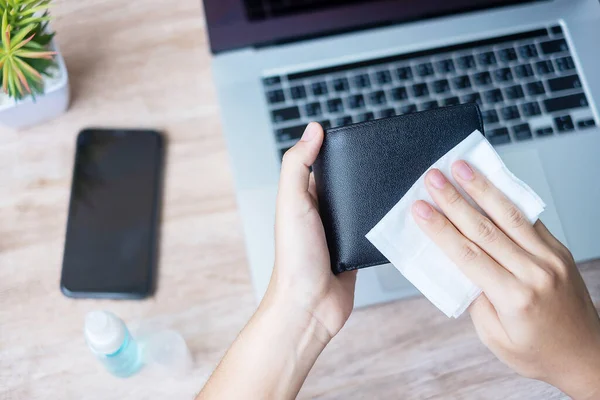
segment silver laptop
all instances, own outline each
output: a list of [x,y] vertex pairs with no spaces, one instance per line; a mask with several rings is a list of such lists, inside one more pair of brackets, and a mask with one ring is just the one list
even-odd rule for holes
[[[204,0],[213,59],[213,68],[220,102],[225,135],[234,172],[237,196],[243,223],[252,278],[258,299],[265,293],[274,261],[273,231],[276,191],[282,154],[295,143],[308,121],[319,121],[325,128],[460,103],[475,102],[481,105],[487,138],[496,148],[512,171],[535,189],[549,205],[542,219],[556,236],[566,243],[579,261],[600,257],[600,136],[598,108],[600,101],[600,4],[598,0],[549,0],[545,1],[489,0],[403,1],[399,0]],[[358,272],[356,307],[415,295],[416,291],[391,265],[383,265]]]

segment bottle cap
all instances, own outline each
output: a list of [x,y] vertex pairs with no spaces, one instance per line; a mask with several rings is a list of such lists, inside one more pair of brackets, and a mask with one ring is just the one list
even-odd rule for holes
[[85,318],[84,333],[88,345],[94,352],[102,354],[113,354],[121,347],[126,337],[127,333],[124,323],[115,315],[107,311],[92,311],[87,314]]
[[152,334],[147,337],[144,344],[144,350],[146,362],[163,370],[163,372],[170,374],[180,374],[188,372],[191,368],[193,363],[191,354],[183,337],[177,332],[170,330],[163,330]]

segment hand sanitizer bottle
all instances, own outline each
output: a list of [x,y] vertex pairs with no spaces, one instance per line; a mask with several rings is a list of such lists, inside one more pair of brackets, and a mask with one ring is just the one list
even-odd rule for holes
[[128,377],[136,373],[142,367],[142,361],[141,352],[137,343],[132,337],[123,321],[113,314],[106,311],[94,311],[86,314],[85,321],[84,331],[87,345],[95,355],[104,365],[109,372],[118,377]]

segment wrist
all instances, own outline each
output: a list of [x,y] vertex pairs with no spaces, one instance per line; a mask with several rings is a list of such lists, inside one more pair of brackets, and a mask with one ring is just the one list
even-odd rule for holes
[[278,293],[268,290],[258,309],[248,325],[241,333],[247,332],[260,338],[260,343],[264,343],[262,347],[254,350],[260,352],[261,359],[269,366],[273,379],[266,381],[273,381],[273,398],[293,398],[300,388],[306,377],[329,340],[323,327],[308,313]]
[[600,376],[600,370],[596,376],[596,381],[589,379],[576,379],[572,382],[565,386],[556,386],[571,398],[574,400],[595,400],[600,398],[600,385],[597,381]]
[[595,400],[600,398],[600,351],[596,352],[591,351],[589,355],[594,355],[588,360],[582,360],[578,363],[577,368],[570,369],[571,373],[567,376],[563,376],[563,381],[559,384],[554,385],[575,400]]
[[331,341],[331,336],[328,331],[311,310],[288,294],[289,291],[271,284],[260,304],[258,312],[266,318],[271,325],[277,325],[277,329],[285,331],[288,337],[295,338],[298,343],[311,348],[320,348],[319,352]]

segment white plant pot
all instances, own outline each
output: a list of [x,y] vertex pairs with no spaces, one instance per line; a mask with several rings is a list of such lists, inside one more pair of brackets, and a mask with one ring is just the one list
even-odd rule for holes
[[56,117],[64,113],[68,109],[70,97],[68,75],[64,60],[54,42],[52,48],[58,53],[55,57],[57,68],[51,71],[51,77],[45,77],[44,93],[40,95],[36,95],[35,100],[30,96],[18,101],[8,97],[5,93],[0,92],[0,125],[11,128],[17,129],[37,124]]

